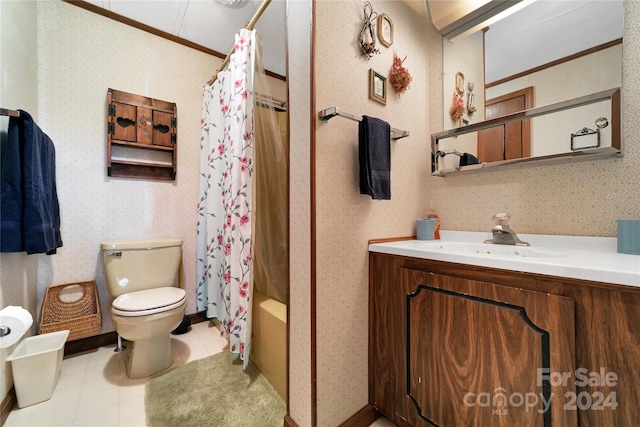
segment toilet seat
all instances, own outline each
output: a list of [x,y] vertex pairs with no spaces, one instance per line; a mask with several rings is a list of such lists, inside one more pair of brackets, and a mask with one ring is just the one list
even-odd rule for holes
[[112,314],[127,317],[145,316],[166,311],[177,308],[186,303],[186,293],[182,288],[168,287],[162,287],[127,293],[121,295],[114,300],[112,304]]

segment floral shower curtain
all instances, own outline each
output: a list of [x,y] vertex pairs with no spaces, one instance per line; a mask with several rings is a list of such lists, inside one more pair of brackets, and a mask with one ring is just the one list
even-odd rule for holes
[[253,284],[252,277],[252,238],[253,216],[252,205],[253,145],[254,141],[253,116],[253,84],[256,38],[255,31],[243,29],[235,36],[235,48],[227,68],[219,73],[215,82],[205,86],[202,111],[201,130],[200,196],[198,205],[197,246],[197,311],[206,311],[207,318],[218,318],[224,334],[229,340],[231,352],[239,354],[246,368],[251,350],[251,311]]

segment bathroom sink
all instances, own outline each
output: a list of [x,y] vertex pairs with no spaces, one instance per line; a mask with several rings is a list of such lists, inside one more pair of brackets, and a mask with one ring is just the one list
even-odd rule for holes
[[522,246],[492,244],[457,242],[447,242],[425,241],[423,244],[425,250],[440,252],[454,253],[468,255],[503,257],[536,258],[556,258],[570,255],[566,250],[561,251],[555,249],[542,247]]
[[611,237],[568,236],[524,234],[519,236],[525,241],[530,242],[532,246],[521,246],[489,244],[483,242],[492,237],[492,233],[440,230],[441,240],[402,240],[369,244],[369,252],[455,263],[545,275],[640,287],[640,256],[617,253],[617,238]]

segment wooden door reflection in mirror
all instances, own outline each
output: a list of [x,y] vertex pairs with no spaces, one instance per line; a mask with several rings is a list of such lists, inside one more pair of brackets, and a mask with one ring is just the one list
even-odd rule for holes
[[[478,142],[477,149],[479,162],[489,162],[531,157],[531,132],[529,119],[521,121],[507,123],[503,126],[495,127],[478,132]],[[529,109],[533,107],[533,87],[529,87],[485,101],[485,119],[490,120]]]

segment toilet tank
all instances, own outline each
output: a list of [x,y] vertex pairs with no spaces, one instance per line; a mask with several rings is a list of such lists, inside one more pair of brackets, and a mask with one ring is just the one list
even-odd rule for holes
[[113,298],[125,293],[161,287],[169,287],[174,285],[179,269],[182,251],[182,239],[149,239],[147,240],[133,240],[105,241],[101,243],[101,259],[108,290]]

